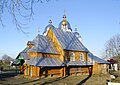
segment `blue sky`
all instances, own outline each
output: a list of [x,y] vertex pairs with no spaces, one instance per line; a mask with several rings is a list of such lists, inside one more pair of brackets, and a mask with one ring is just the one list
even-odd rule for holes
[[41,35],[47,25],[51,15],[52,17],[53,26],[58,27],[59,24],[63,19],[64,10],[66,10],[67,19],[71,25],[71,26],[73,30],[77,27],[80,34],[82,36],[84,45],[94,54],[98,56],[101,56],[104,49],[105,44],[107,40],[108,40],[113,36],[119,33],[120,33],[120,23],[119,25],[120,19],[120,0],[52,0],[49,2],[39,3],[34,5],[34,20],[32,21],[27,25],[28,29],[26,29],[24,30],[30,32],[30,35],[28,36],[17,30],[16,30],[15,26],[12,22],[12,19],[8,13],[4,13],[4,18],[5,28],[3,29],[1,25],[0,28],[0,58],[3,54],[7,54],[15,58],[19,52],[23,50],[26,46],[27,41],[32,40],[35,38],[38,33],[37,31],[39,27],[40,29],[40,33]]

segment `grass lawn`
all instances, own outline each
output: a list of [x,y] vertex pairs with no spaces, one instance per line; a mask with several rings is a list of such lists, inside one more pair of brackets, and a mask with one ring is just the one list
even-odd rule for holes
[[0,85],[83,85],[81,84],[85,83],[85,85],[106,85],[106,80],[109,79],[110,79],[110,75],[109,74],[103,75],[105,74],[98,75],[94,75],[90,76],[86,75],[79,75],[64,77],[55,77],[39,78],[26,78],[22,75],[16,75],[18,76],[10,74],[8,75],[2,75],[0,78]]

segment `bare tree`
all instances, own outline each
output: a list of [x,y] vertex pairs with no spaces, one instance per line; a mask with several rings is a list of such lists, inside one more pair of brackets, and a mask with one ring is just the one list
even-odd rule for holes
[[106,50],[105,48],[106,57],[109,58],[113,58],[118,61],[118,66],[120,66],[120,34],[118,34],[116,35],[111,38],[109,39],[111,40],[108,40],[105,46]]
[[120,34],[118,34],[116,35],[111,38],[109,39],[111,40],[108,40],[105,47],[106,47],[106,56],[111,58],[112,57],[120,56]]
[[[4,27],[5,26],[3,22],[5,20],[3,18],[4,14],[10,14],[12,18],[13,24],[15,24],[16,28],[24,33],[27,33],[25,32],[24,31],[23,29],[24,25],[25,25],[31,21],[29,20],[32,20],[34,12],[33,11],[34,4],[37,3],[49,2],[51,0],[0,0],[0,24]],[[20,20],[22,18],[25,20]]]
[[5,53],[2,57],[2,60],[9,61],[13,60],[11,57],[6,54]]

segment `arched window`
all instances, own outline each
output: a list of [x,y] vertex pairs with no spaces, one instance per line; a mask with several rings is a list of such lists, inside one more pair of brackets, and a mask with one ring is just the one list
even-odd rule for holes
[[80,61],[84,61],[84,54],[82,52],[80,55]]
[[86,54],[89,56],[87,56],[88,58],[88,62],[92,63],[91,53]]
[[75,56],[74,52],[71,52],[70,55],[70,61],[75,61]]

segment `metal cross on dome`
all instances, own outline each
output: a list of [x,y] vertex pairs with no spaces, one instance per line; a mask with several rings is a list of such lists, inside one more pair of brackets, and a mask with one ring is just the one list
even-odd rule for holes
[[52,24],[52,17],[50,16],[49,24]]
[[65,21],[66,18],[66,10],[64,10],[64,14],[63,17]]
[[64,15],[66,15],[66,10],[64,10]]
[[37,30],[38,34],[40,34],[40,27],[37,28],[38,32]]

